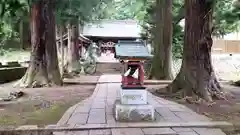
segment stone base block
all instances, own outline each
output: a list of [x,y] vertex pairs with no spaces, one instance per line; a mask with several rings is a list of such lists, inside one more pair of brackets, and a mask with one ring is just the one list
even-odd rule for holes
[[130,105],[128,104],[135,105],[140,105],[147,104],[147,91],[144,89],[122,89],[120,90],[121,96],[121,104],[123,104]]
[[121,102],[116,102],[114,108],[114,113],[116,121],[129,122],[133,122],[150,121],[154,121],[155,119],[155,110],[153,106],[151,105],[124,105],[119,103]]

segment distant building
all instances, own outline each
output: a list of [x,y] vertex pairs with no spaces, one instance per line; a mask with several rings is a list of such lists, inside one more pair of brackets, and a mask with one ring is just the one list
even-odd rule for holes
[[83,36],[87,37],[88,38],[94,42],[96,42],[103,52],[109,50],[114,51],[114,44],[118,42],[118,40],[135,40],[140,38],[141,37],[140,35],[141,29],[136,20],[102,20],[96,22],[87,24],[83,26],[82,32]]
[[[212,52],[214,53],[227,54],[232,53],[230,54],[235,53],[240,53],[240,30],[239,32],[235,31],[237,32],[233,32],[223,36],[223,37],[219,38],[221,37],[214,37],[213,35],[213,43]],[[183,28],[184,27],[184,19],[180,21],[180,24]]]

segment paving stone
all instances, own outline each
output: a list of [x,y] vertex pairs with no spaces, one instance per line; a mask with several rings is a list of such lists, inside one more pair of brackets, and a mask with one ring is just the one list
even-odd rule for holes
[[107,124],[115,124],[116,122],[115,117],[114,119],[113,115],[106,114],[108,115],[106,115],[107,119]]
[[143,131],[145,135],[177,135],[177,133],[173,130],[170,128],[143,128],[142,131]]
[[[114,89],[110,89],[109,84],[107,88],[107,93],[108,97],[115,96],[117,94],[117,90],[119,89],[112,88]],[[111,86],[111,85],[110,84],[110,86]]]
[[101,94],[103,95],[98,95],[94,98],[101,98],[106,99],[106,95]]
[[164,106],[171,105],[177,105],[177,103],[170,101],[164,99],[159,97],[158,99],[157,97],[157,102],[159,102],[161,104],[166,105]]
[[89,113],[90,111],[90,106],[79,106],[75,109],[74,113]]
[[104,102],[107,100],[104,98],[99,98],[95,97],[92,103],[95,104],[93,103]]
[[89,131],[73,131],[72,130],[71,135],[89,135]]
[[166,107],[156,107],[155,109],[161,116],[166,117],[175,117],[176,115]]
[[184,121],[180,118],[176,116],[174,117],[164,117],[164,120],[167,122],[182,122]]
[[64,114],[60,120],[58,121],[57,126],[63,125],[67,124],[67,122],[71,116],[72,114],[75,110],[77,106],[78,105],[73,105],[75,106],[70,107]]
[[112,129],[112,135],[144,135],[143,131],[139,128],[123,128],[119,129]]
[[190,132],[178,132],[178,135],[200,135],[198,134],[197,133],[193,131],[188,131]]
[[58,126],[54,125],[48,125],[44,128],[48,129],[51,128],[49,129],[53,128],[56,128]]
[[81,106],[79,107],[83,106],[87,106],[87,107],[91,105],[92,104],[92,100],[88,99],[88,100],[83,101],[77,104],[77,107]]
[[89,115],[89,117],[87,123],[92,124],[97,124],[106,123],[105,110],[106,109],[91,109]]
[[[98,84],[95,89],[92,96],[89,98],[72,107],[67,111],[68,115],[62,116],[66,118],[63,122],[63,120],[58,123],[66,124],[67,122],[71,126],[81,125],[86,123],[89,124],[106,124],[104,123],[113,124],[117,124],[113,115],[113,111],[112,109],[114,104],[116,100],[120,98],[120,83],[116,83],[112,84],[104,83],[106,84]],[[142,128],[144,129],[136,128],[120,128],[122,129],[102,130],[81,131],[69,132],[68,131],[67,135],[126,135],[161,135],[165,133],[167,134],[170,133],[182,135],[225,135],[220,129],[216,129],[196,128],[193,129],[189,128]],[[148,103],[156,107],[156,121],[160,122],[164,121],[171,122],[196,121],[210,121],[206,116],[200,115],[188,108],[183,105],[178,104],[174,102],[170,101],[164,99],[148,93]],[[98,80],[108,82],[112,81],[116,81],[116,78],[120,79],[119,75],[104,75]]]
[[[59,132],[53,132],[53,135],[72,135],[72,132],[68,131],[63,131]],[[74,128],[76,124],[65,124],[67,125],[57,126],[60,128],[67,128],[65,127],[70,128]]]
[[53,135],[67,135],[69,133],[65,131],[61,131],[63,132],[53,132]]
[[98,101],[100,102],[95,102],[93,103],[91,108],[96,109],[102,109],[100,108],[104,109],[106,104],[105,101],[100,101],[102,102]]
[[109,98],[107,99],[107,103],[105,104],[110,105],[114,105],[115,101],[116,101],[116,97],[114,98]]
[[113,111],[113,105],[109,106],[106,106],[105,110],[106,108],[106,114],[110,114],[113,115],[114,114]]
[[206,117],[202,115],[196,114],[197,115],[192,115],[192,113],[184,112],[174,112],[175,114],[183,120],[186,121],[196,121],[197,118],[197,121],[208,121],[210,120]]
[[200,128],[194,128],[192,129],[200,135],[227,135],[219,129],[214,129]]
[[102,130],[91,130],[89,131],[89,135],[111,135],[111,130],[109,129],[104,129]]
[[155,110],[155,117],[157,122],[162,122],[166,120],[162,117],[164,116],[162,116],[157,112]]
[[168,107],[170,111],[175,112],[189,112],[189,109],[188,111],[186,107],[176,106],[175,105],[173,106]]
[[176,115],[175,114],[175,113],[171,111],[166,107],[157,107],[156,110],[158,114],[159,112],[160,116],[162,116],[165,121],[172,122],[182,122],[183,120],[179,117]]
[[172,128],[174,131],[179,132],[193,132],[193,129],[189,128]]
[[86,124],[87,123],[88,115],[90,114],[86,113],[77,113],[73,114],[70,118],[67,123],[68,124],[74,123],[75,124]]

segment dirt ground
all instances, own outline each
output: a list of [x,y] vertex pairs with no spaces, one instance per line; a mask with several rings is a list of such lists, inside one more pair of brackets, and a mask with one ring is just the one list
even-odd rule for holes
[[[222,84],[223,89],[229,93],[231,93],[234,97],[228,99],[228,101],[224,100],[216,100],[216,104],[215,104],[212,106],[208,106],[208,105],[203,103],[199,104],[191,104],[187,102],[185,102],[181,99],[179,99],[174,96],[162,94],[157,94],[155,91],[158,89],[165,87],[167,85],[157,85],[153,86],[153,85],[148,86],[149,90],[150,91],[156,95],[164,98],[170,100],[180,103],[185,105],[194,111],[200,114],[205,115],[213,120],[220,121],[227,121],[235,124],[240,122],[240,88],[238,87],[232,86],[228,84]],[[236,134],[236,133],[231,131],[231,132],[226,133],[229,135]]]
[[[34,88],[22,89],[20,90],[27,94],[20,98],[16,101],[10,101],[8,102],[0,101],[0,126],[9,127],[15,127],[21,125],[34,125],[43,126],[57,123],[67,109],[71,106],[89,97],[92,93],[94,91],[95,85],[80,85],[76,83],[70,84],[69,83],[62,87],[42,88]],[[0,91],[6,91],[16,91],[20,89],[11,88],[11,84],[7,84],[0,86]],[[78,78],[79,81],[83,80],[85,81],[89,80],[90,81],[97,81],[99,76],[86,76]],[[4,94],[0,96],[6,96]]]

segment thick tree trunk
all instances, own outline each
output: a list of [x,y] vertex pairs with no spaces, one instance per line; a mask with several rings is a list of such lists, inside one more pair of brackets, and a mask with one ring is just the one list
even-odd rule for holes
[[216,78],[213,68],[211,60],[211,55],[212,39],[211,35],[212,31],[212,16],[213,12],[212,9],[213,3],[210,3],[205,0],[185,0],[186,11],[185,22],[185,37],[184,42],[183,57],[182,66],[179,73],[173,82],[173,83],[168,86],[168,88],[173,94],[180,90],[184,90],[184,96],[191,96],[196,95],[201,98],[205,99],[207,101],[212,101],[212,97],[222,98],[224,97],[219,83]]
[[24,20],[20,20],[19,25],[20,42],[20,48],[24,50],[30,47],[31,46],[30,39],[30,31],[29,22],[25,22]]
[[73,23],[70,23],[69,28],[69,33],[68,31],[69,36],[67,37],[69,37],[68,44],[68,60],[67,64],[68,72],[72,74],[72,73],[77,74],[80,72],[80,67],[79,58],[80,60],[79,52],[78,41],[79,31],[77,23],[71,24]]
[[55,20],[53,12],[53,2],[48,0],[41,0],[34,2],[31,9],[31,38],[32,50],[30,59],[30,63],[28,69],[26,73],[23,77],[15,86],[26,87],[48,86],[51,85],[61,85],[62,83],[60,76],[58,64],[57,53],[57,51],[55,39],[56,39],[55,34]]
[[151,71],[151,76],[157,79],[164,80],[169,80],[173,79],[172,70],[172,21],[172,0],[156,0],[156,7],[157,5],[156,12],[156,28],[154,32],[154,54],[153,63]]
[[57,53],[56,40],[55,25],[55,21],[54,8],[53,10],[54,4],[54,0],[45,0],[45,2],[47,6],[45,10],[47,11],[47,14],[45,19],[46,31],[46,40],[47,38],[46,51],[47,62],[48,78],[50,79],[51,83],[58,85],[62,84],[61,76],[59,70],[58,58]]

